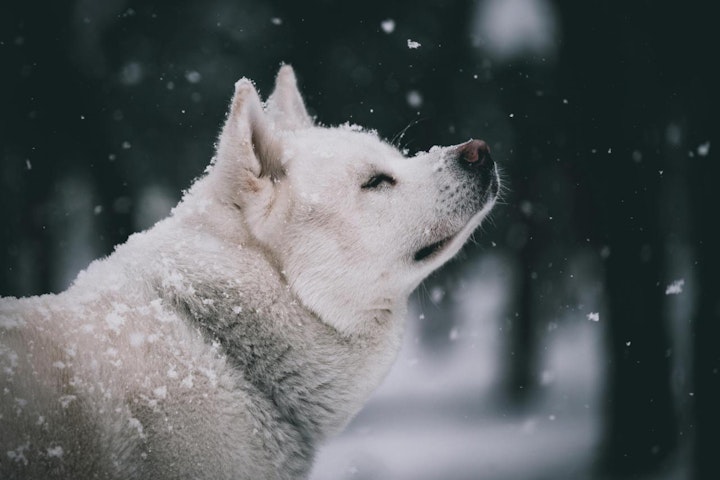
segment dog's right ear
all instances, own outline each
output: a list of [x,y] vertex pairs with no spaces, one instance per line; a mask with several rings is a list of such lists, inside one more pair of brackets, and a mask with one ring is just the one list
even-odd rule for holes
[[251,189],[262,178],[277,180],[284,175],[281,144],[274,132],[272,123],[267,119],[257,92],[250,80],[244,78],[235,83],[235,92],[226,121],[219,139],[216,155],[216,166],[220,174],[231,182],[244,181],[245,186]]
[[268,99],[267,104],[267,111],[272,121],[276,124],[278,128],[285,130],[293,130],[311,127],[313,122],[305,107],[302,97],[297,85],[297,80],[294,71],[290,65],[282,65],[277,75],[274,90]]

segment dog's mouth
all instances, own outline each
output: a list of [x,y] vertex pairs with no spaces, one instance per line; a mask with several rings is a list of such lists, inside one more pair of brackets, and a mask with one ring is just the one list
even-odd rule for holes
[[474,213],[464,226],[453,233],[439,240],[422,247],[413,254],[414,261],[418,263],[431,260],[438,256],[445,250],[459,248],[493,207],[497,199],[498,193],[500,189],[500,180],[495,167],[495,174],[491,177],[487,189],[484,194],[483,201],[479,210]]
[[440,252],[449,243],[453,236],[449,236],[441,240],[426,246],[415,252],[414,257],[415,262],[421,262],[434,256]]
[[489,193],[490,198],[481,209],[472,216],[465,226],[454,233],[441,239],[441,240],[431,243],[419,249],[413,254],[413,258],[416,263],[432,260],[445,250],[454,248],[451,243],[458,247],[461,246],[460,241],[464,241],[480,223],[494,205],[499,187],[496,182]]

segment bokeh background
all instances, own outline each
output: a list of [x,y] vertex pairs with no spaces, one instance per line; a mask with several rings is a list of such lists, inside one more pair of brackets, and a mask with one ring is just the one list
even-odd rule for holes
[[31,0],[0,5],[0,131],[1,165],[0,294],[20,296],[62,291],[92,259],[111,253],[113,246],[165,216],[209,161],[236,79],[247,75],[266,96],[281,61],[294,65],[310,111],[324,124],[354,123],[377,129],[384,138],[397,139],[410,153],[479,137],[488,141],[509,185],[504,201],[459,257],[427,280],[413,296],[405,346],[387,381],[343,434],[330,440],[320,453],[311,479],[718,479],[720,307],[718,202],[716,28],[710,2],[527,0],[394,1],[114,0]]

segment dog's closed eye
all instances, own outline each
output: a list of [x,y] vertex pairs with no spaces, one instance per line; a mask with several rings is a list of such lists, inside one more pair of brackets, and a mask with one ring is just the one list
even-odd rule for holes
[[366,182],[361,186],[362,189],[367,190],[372,189],[376,189],[383,186],[393,186],[396,184],[396,180],[392,177],[386,174],[380,173],[374,175]]

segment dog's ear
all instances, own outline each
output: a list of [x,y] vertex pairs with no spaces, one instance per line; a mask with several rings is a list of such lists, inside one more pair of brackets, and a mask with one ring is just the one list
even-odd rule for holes
[[234,179],[259,179],[263,177],[268,177],[273,180],[281,178],[284,174],[282,163],[282,145],[273,131],[273,126],[263,110],[259,95],[250,80],[244,78],[235,83],[235,92],[227,119],[218,142],[216,162],[223,176],[228,176]]
[[310,127],[314,124],[307,111],[297,85],[297,80],[294,71],[290,65],[282,65],[277,75],[274,90],[270,96],[267,103],[267,112],[271,119],[280,129],[287,130],[293,130]]

